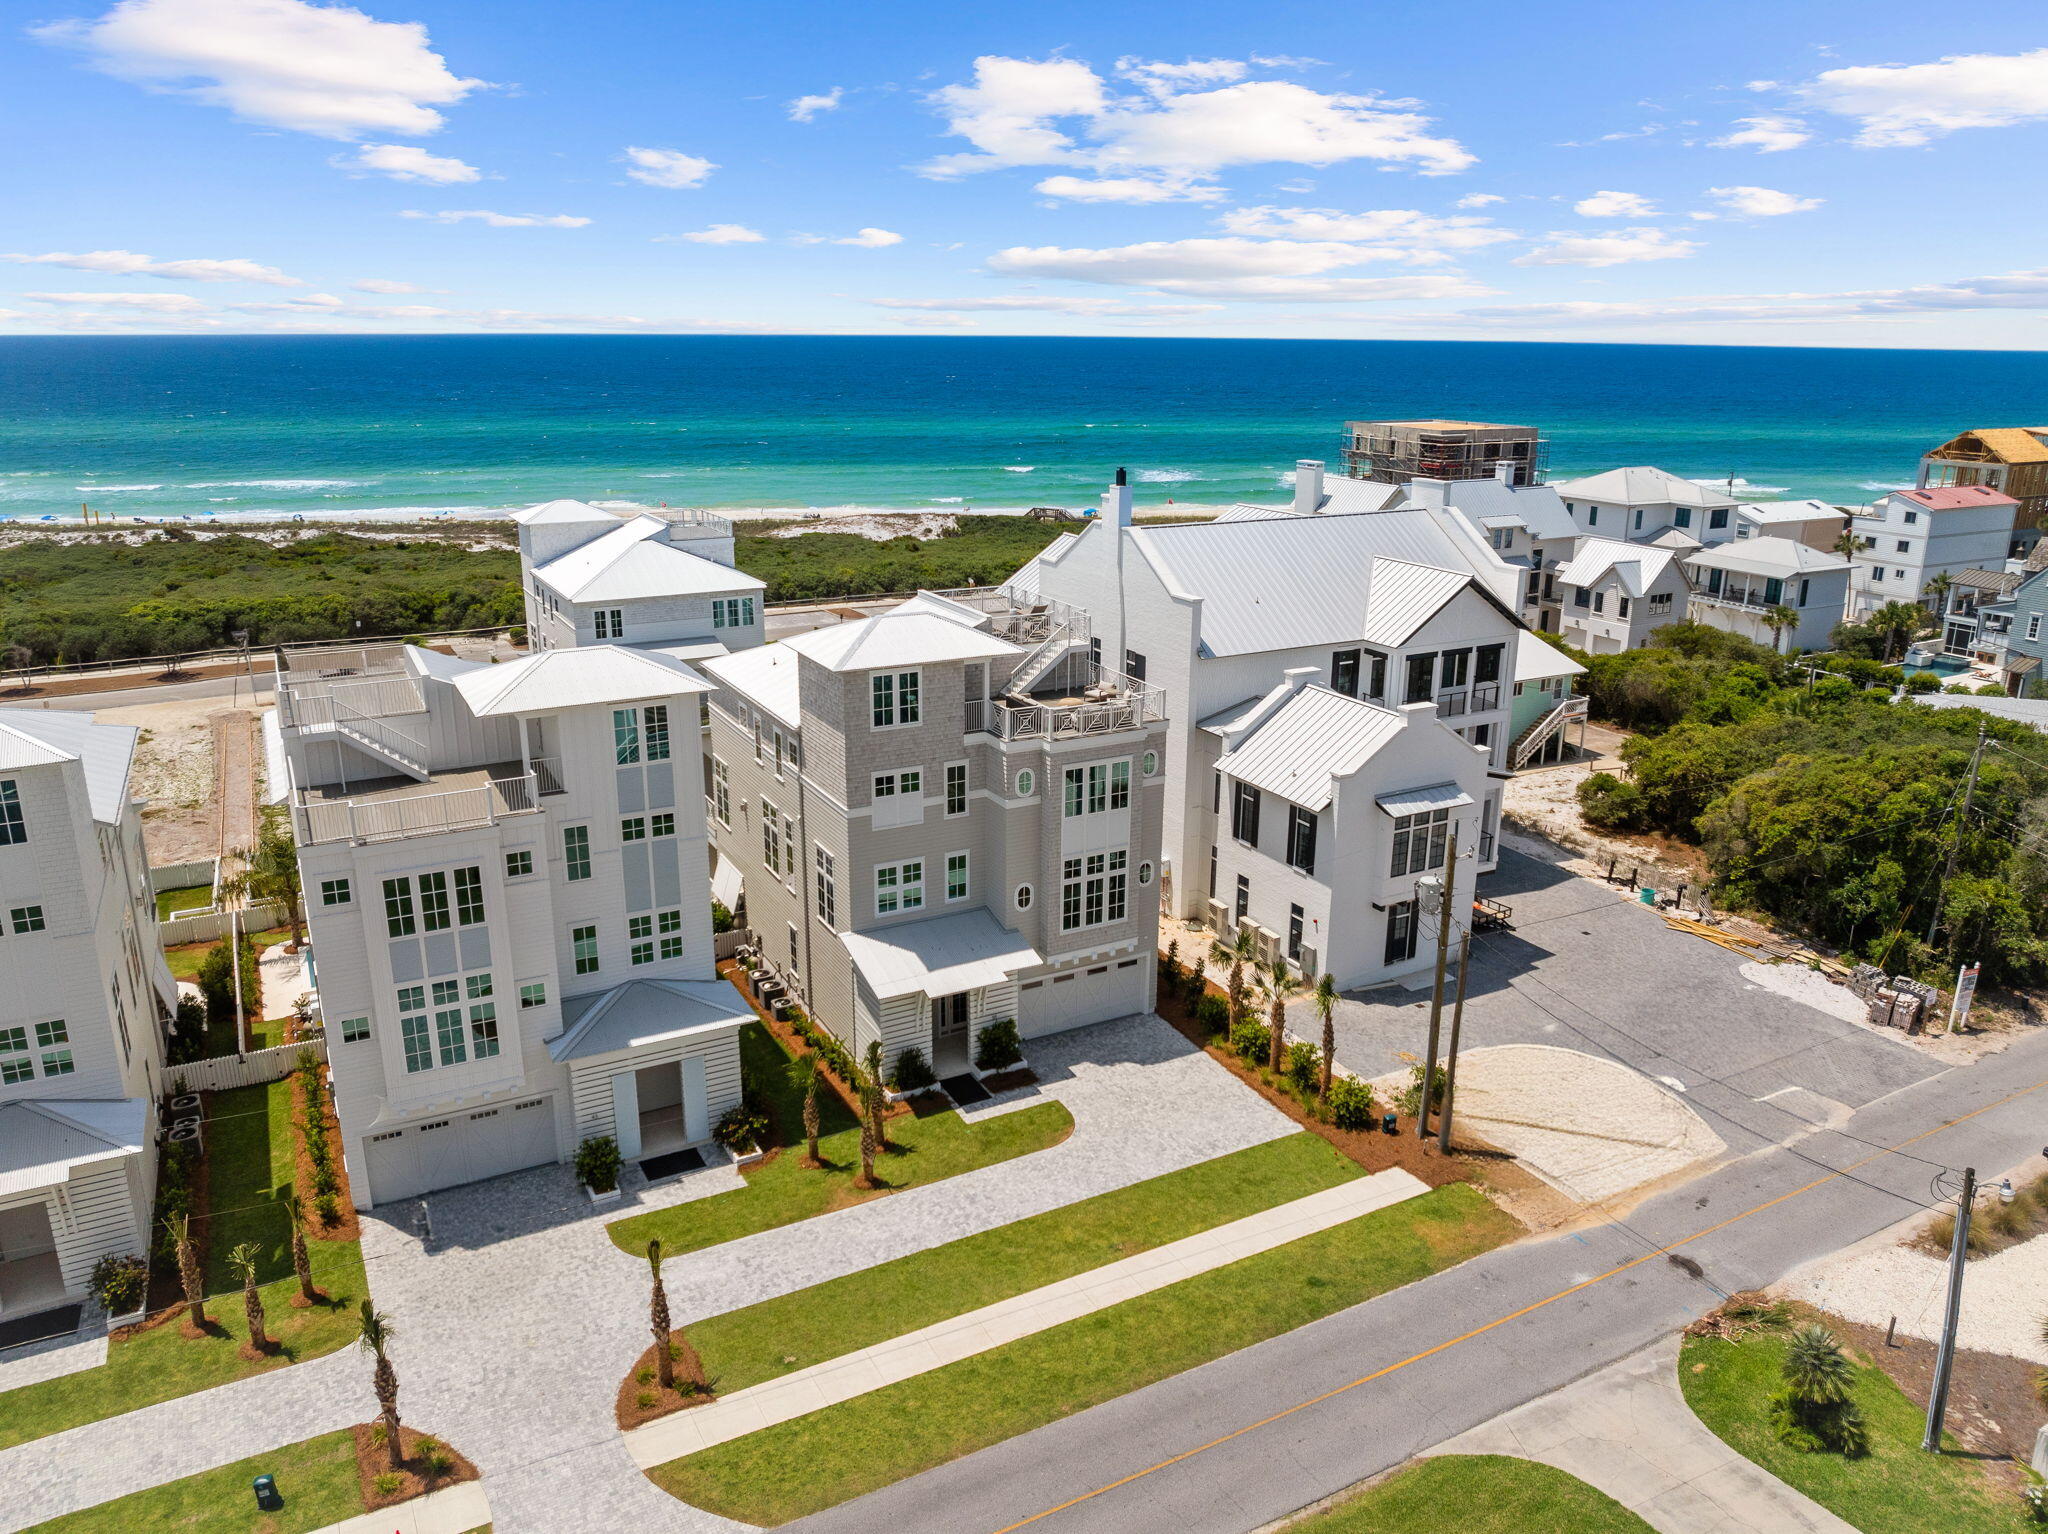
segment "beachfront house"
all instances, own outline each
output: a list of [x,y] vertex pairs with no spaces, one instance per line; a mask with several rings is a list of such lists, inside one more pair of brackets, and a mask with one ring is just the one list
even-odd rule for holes
[[529,646],[535,652],[593,644],[619,644],[659,649],[681,660],[697,660],[762,643],[764,582],[735,568],[733,528],[728,520],[706,512],[632,507],[614,511],[571,500],[556,500],[516,513]]
[[2043,662],[2048,659],[2048,566],[2024,572],[2014,590],[1993,609],[2001,621],[2001,646],[1995,662],[2004,686],[2015,695],[2030,695],[2044,684]]
[[2015,498],[2012,555],[2022,557],[2038,545],[2048,512],[2048,427],[2038,427],[1981,428],[1965,431],[1924,455],[1917,471],[1916,488],[1928,489],[1964,486],[1984,487]]
[[1569,562],[1583,536],[1554,487],[1513,484],[1506,465],[1495,478],[1452,480],[1413,479],[1403,488],[1408,505],[1454,512],[1466,520],[1499,558],[1520,571],[1519,608],[1522,619],[1537,631],[1557,633],[1562,617],[1556,586],[1556,572]]
[[1776,537],[1792,539],[1824,552],[1840,552],[1840,545],[1851,514],[1849,508],[1816,499],[1743,503],[1735,508],[1735,536],[1739,540],[1761,537]]
[[1533,632],[1525,631],[1516,637],[1507,765],[1512,770],[1562,761],[1572,746],[1584,750],[1590,700],[1574,692],[1575,679],[1587,669]]
[[1654,630],[1686,618],[1689,589],[1679,557],[1669,548],[1591,536],[1582,541],[1572,559],[1555,575],[1561,610],[1561,638],[1571,646],[1594,653],[1613,653],[1642,646]]
[[1612,540],[1646,541],[1671,527],[1688,534],[1704,546],[1735,538],[1737,497],[1723,490],[1689,480],[1651,466],[1629,466],[1557,484],[1556,492],[1581,532]]
[[1736,541],[1698,552],[1684,562],[1693,588],[1687,598],[1686,616],[1693,621],[1732,632],[1786,653],[1829,648],[1831,630],[1844,619],[1852,564],[1849,559],[1788,538],[1772,536]]
[[2019,503],[2011,496],[1979,484],[1894,492],[1853,515],[1849,530],[1857,539],[1850,589],[1850,617],[1862,620],[1891,601],[1921,602],[1932,611],[1939,601],[1928,589],[1935,576],[1973,569],[2001,570],[2013,540],[2013,520]]
[[861,1056],[877,1041],[891,1070],[913,1049],[945,1080],[972,1075],[981,1032],[1009,1020],[1023,1039],[1149,1010],[1154,996],[1166,731],[1161,692],[1097,653],[1086,620],[1054,603],[1017,602],[996,587],[918,595],[879,615],[841,623],[706,663],[713,681],[706,765],[712,833],[726,863],[742,870],[747,920],[762,957],[802,1008]]
[[367,1207],[570,1157],[585,1138],[610,1135],[630,1160],[707,1145],[718,1116],[740,1100],[738,1029],[754,1015],[714,971],[699,725],[700,698],[712,685],[685,663],[653,650],[601,644],[543,651],[506,664],[471,663],[410,646],[292,650],[281,655],[274,729],[297,841],[337,1110],[355,1204]]
[[79,712],[0,709],[0,989],[0,1324],[84,1299],[92,1267],[103,1256],[143,1256],[150,1239],[160,1101],[169,1092],[163,1042],[177,996],[157,938],[155,903],[130,776],[140,731]]

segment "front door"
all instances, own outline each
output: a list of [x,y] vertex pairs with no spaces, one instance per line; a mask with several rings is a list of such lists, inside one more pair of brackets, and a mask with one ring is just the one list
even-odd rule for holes
[[969,995],[963,992],[932,999],[933,1037],[932,1059],[934,1067],[941,1076],[965,1071],[971,1062],[968,1047],[969,1017]]
[[1417,947],[1417,904],[1413,900],[1392,905],[1388,911],[1384,962],[1388,964],[1403,962],[1413,958]]

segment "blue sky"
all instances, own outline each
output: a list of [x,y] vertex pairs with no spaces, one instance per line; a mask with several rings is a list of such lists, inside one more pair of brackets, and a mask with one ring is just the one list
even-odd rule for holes
[[2038,4],[1976,4],[1966,42],[1938,6],[1868,3],[1176,5],[757,4],[731,8],[586,0],[366,0],[361,9],[288,0],[33,0],[0,53],[0,112],[12,120],[0,255],[0,333],[691,331],[1490,338],[2038,349],[2048,340],[2048,217],[2034,191],[2048,148],[2048,21]]

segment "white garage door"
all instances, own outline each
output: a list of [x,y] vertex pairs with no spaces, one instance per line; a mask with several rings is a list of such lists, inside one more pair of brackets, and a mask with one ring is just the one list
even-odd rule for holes
[[550,1162],[556,1158],[550,1098],[542,1097],[436,1119],[367,1137],[365,1147],[370,1196],[375,1203],[384,1204]]
[[1020,984],[1018,1021],[1020,1036],[1028,1038],[1128,1015],[1143,1008],[1141,959],[1131,959],[1073,970]]

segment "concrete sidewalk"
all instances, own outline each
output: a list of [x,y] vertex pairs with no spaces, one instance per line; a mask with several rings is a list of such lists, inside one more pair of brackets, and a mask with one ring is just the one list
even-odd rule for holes
[[1684,1400],[1678,1378],[1680,1338],[1675,1335],[1546,1396],[1541,1397],[1428,1450],[1428,1455],[1499,1454],[1535,1460],[1561,1469],[1612,1497],[1663,1534],[1856,1534],[1851,1526],[1738,1453],[1699,1421]]
[[473,1480],[315,1530],[312,1534],[468,1534],[491,1523],[490,1508],[481,1483]]
[[1405,1170],[1390,1168],[948,1319],[890,1340],[678,1412],[624,1434],[633,1461],[643,1470],[848,1400],[1333,1227],[1429,1191],[1426,1185]]

